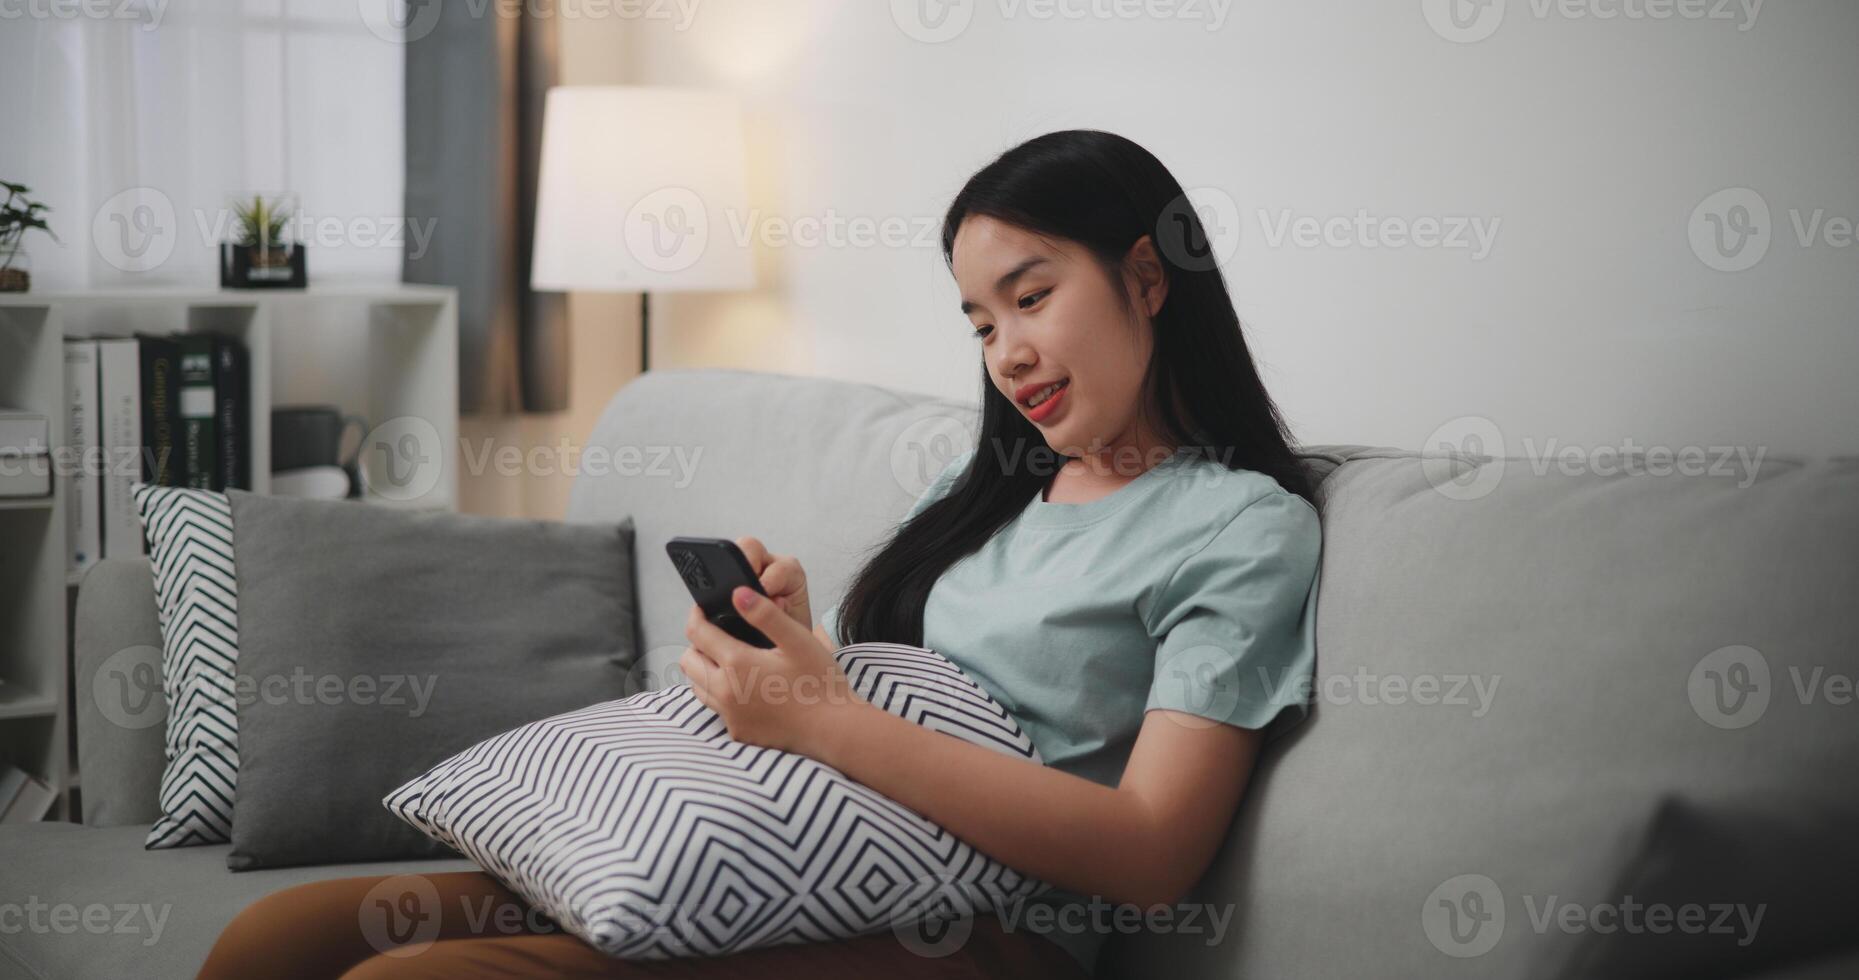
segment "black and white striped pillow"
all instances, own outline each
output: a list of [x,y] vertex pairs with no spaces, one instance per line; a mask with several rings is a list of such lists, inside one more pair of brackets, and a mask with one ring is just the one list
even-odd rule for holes
[[[1050,886],[996,862],[917,813],[809,757],[734,741],[719,717],[682,684],[543,719],[487,740],[448,759],[386,796],[384,806],[413,826],[471,858],[563,928],[612,956],[634,959],[719,955],[759,947],[847,938],[906,925],[936,915],[978,912],[1043,892]],[[955,665],[926,647],[862,642],[835,652],[853,688],[870,703],[927,727],[1012,756],[1041,762],[1035,747],[1005,710]]]
[[237,650],[236,585],[231,512],[226,495],[205,490],[136,484],[131,493],[150,546],[162,643],[163,692],[168,708],[165,724],[165,765],[159,792],[160,817],[148,833],[145,848],[160,849],[229,841],[237,772],[235,673]]

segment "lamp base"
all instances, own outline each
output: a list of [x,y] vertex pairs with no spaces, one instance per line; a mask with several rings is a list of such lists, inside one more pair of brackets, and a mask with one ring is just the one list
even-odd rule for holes
[[650,342],[650,293],[642,290],[640,298],[640,373],[642,374],[649,370]]

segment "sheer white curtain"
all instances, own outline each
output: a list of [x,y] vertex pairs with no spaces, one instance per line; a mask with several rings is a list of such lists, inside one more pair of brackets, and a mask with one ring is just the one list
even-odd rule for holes
[[0,18],[0,178],[24,184],[53,209],[48,218],[62,245],[40,234],[27,237],[36,290],[159,284],[217,285],[217,247],[234,199],[257,193],[294,195],[313,279],[400,279],[404,222],[403,46],[392,24],[367,4],[313,0],[112,0],[107,4],[14,4]]

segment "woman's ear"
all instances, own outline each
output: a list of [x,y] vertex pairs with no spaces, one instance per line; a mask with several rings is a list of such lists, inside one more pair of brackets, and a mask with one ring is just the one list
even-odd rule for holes
[[1158,314],[1165,301],[1169,285],[1165,269],[1151,236],[1143,235],[1131,248],[1125,260],[1126,271],[1132,279],[1137,296],[1150,317]]

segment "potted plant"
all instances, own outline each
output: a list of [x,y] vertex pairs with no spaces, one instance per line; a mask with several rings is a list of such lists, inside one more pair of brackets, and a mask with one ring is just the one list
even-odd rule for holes
[[26,186],[6,181],[0,181],[6,192],[4,203],[0,205],[0,292],[24,292],[30,288],[30,261],[20,242],[27,230],[37,229],[45,232],[57,241],[57,236],[51,231],[42,215],[51,209],[42,203],[29,200],[26,196],[30,191]]
[[287,230],[291,210],[283,198],[268,199],[261,195],[254,195],[249,202],[241,200],[233,205],[236,224],[233,231],[236,240],[221,243],[221,286],[231,288],[303,288],[307,281],[305,247],[288,239]]

